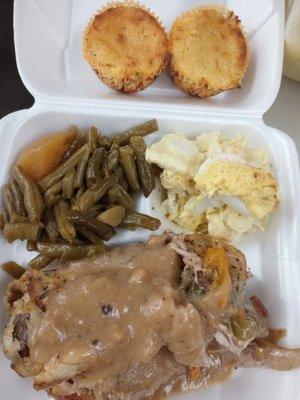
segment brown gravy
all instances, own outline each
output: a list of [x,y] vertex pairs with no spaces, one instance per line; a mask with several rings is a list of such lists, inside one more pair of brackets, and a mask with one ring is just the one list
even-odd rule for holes
[[45,312],[31,334],[29,343],[31,360],[37,365],[45,366],[57,362],[64,365],[76,366],[76,373],[82,373],[80,380],[82,386],[90,386],[106,378],[123,374],[138,365],[149,363],[157,353],[161,359],[160,349],[165,348],[178,369],[178,362],[187,365],[195,365],[204,352],[206,341],[204,322],[195,307],[186,301],[176,289],[179,279],[182,260],[169,246],[162,243],[153,241],[146,245],[138,245],[114,250],[91,263],[83,262],[72,263],[56,273],[69,281],[49,293]]

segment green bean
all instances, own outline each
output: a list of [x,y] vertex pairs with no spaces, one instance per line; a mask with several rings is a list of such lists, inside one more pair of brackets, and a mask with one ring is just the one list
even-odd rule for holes
[[86,175],[87,187],[90,188],[94,189],[100,186],[102,181],[100,169],[101,164],[101,160],[105,157],[105,148],[101,147],[95,150],[89,160],[86,172]]
[[107,163],[108,173],[110,174],[118,167],[119,163],[119,154],[118,150],[113,150],[109,152],[107,156]]
[[107,178],[111,176],[111,174],[109,170],[107,159],[108,155],[108,154],[107,150],[104,155],[102,166],[102,172],[104,176],[105,177]]
[[111,147],[112,141],[109,137],[105,136],[102,135],[98,133],[98,143],[100,147],[104,147],[105,149],[109,149]]
[[122,221],[125,215],[125,207],[121,206],[113,206],[105,211],[98,215],[97,219],[111,226],[115,227],[119,225]]
[[48,207],[50,207],[62,198],[62,196],[61,192],[62,192],[63,181],[61,178],[61,180],[52,185],[45,193],[44,196],[45,202]]
[[10,221],[12,218],[13,214],[17,213],[16,212],[14,204],[13,195],[9,184],[6,184],[2,189],[2,197],[3,195],[4,204],[9,215]]
[[72,222],[76,225],[83,226],[99,235],[101,239],[108,240],[113,236],[115,232],[112,227],[96,219],[89,217],[82,213],[74,210],[68,212],[67,216],[68,220]]
[[146,146],[142,137],[137,136],[130,139],[130,143],[135,153],[138,172],[142,185],[143,192],[146,199],[155,188],[155,179],[150,165],[146,162],[145,158],[145,154]]
[[15,279],[19,279],[23,274],[26,270],[21,266],[15,262],[13,261],[10,261],[3,263],[1,266],[2,269],[12,277]]
[[45,211],[44,216],[44,229],[47,235],[47,236],[50,240],[50,242],[55,243],[59,241],[61,237],[58,231],[58,230],[52,207],[51,209],[47,208]]
[[105,253],[106,249],[106,247],[103,243],[100,243],[96,244],[87,246],[87,257],[95,257],[93,256],[101,254]]
[[15,179],[12,179],[10,183],[11,193],[12,191],[13,196],[15,211],[16,209],[17,214],[21,215],[26,216],[26,212],[24,203],[23,196],[17,183]]
[[89,143],[88,142],[88,133],[87,131],[83,131],[78,135],[78,139],[77,148],[79,148],[85,144]]
[[87,143],[74,152],[71,156],[62,163],[53,171],[38,182],[40,187],[45,191],[64,176],[68,170],[76,166],[82,159],[86,153],[88,148],[89,148],[89,144]]
[[102,152],[102,156],[100,160],[100,170],[102,174],[102,176],[104,176],[104,172],[103,170],[106,164],[106,161],[108,152],[104,147],[100,147],[103,149]]
[[134,137],[130,139],[130,144],[136,156],[140,156],[144,157],[145,155],[146,148],[147,148],[143,138],[141,137]]
[[106,250],[105,246],[102,244],[94,244],[96,245],[78,246],[74,247],[67,250],[63,253],[60,259],[60,262],[66,262],[75,260],[80,259],[86,257],[90,258],[96,256],[94,255],[103,254]]
[[116,178],[116,181],[124,190],[128,192],[130,188],[128,183],[126,177],[124,169],[122,165],[119,165],[112,175],[112,176]]
[[37,251],[37,243],[36,241],[28,240],[26,246],[27,251]]
[[126,224],[139,226],[152,231],[156,230],[160,227],[161,223],[159,219],[151,217],[151,216],[144,214],[136,212],[127,212],[123,220],[124,223]]
[[46,191],[44,196],[46,197],[52,194],[56,195],[57,194],[61,193],[63,185],[63,178],[55,183]]
[[129,209],[133,207],[133,201],[128,192],[123,189],[119,184],[116,184],[115,186],[117,198],[117,202],[121,205],[125,207],[127,209]]
[[60,258],[60,260],[59,261],[63,263],[83,258],[87,256],[87,251],[85,247],[86,246],[75,246],[77,247],[72,247],[72,248],[65,251]]
[[85,185],[82,185],[77,191],[74,197],[72,198],[70,202],[71,202],[72,208],[75,207],[76,207],[77,203],[78,203],[79,199],[81,196],[85,191],[86,190]]
[[64,199],[70,199],[73,197],[74,193],[73,182],[75,174],[75,168],[73,167],[67,172],[62,181],[63,182],[62,187],[62,195]]
[[90,208],[91,207],[103,197],[104,197],[108,190],[113,186],[114,182],[114,180],[110,178],[106,178],[103,182],[99,189],[96,190],[88,189],[84,192],[83,192],[76,203],[73,208],[77,210],[84,211]]
[[79,140],[78,127],[76,126],[71,126],[68,131],[69,134],[75,136],[75,138],[65,153],[64,153],[62,161],[64,161],[70,157],[76,149],[78,146],[78,138]]
[[116,187],[112,187],[107,193],[107,203],[110,204],[114,204],[118,202],[118,196],[117,192]]
[[42,197],[38,187],[34,181],[30,178],[25,175],[21,169],[22,168],[15,166],[13,173],[15,178],[23,194],[24,202],[25,206],[30,222],[35,223],[40,221],[44,206]]
[[[35,201],[36,206],[34,206],[35,210],[35,214],[37,214],[36,219],[38,221],[39,221],[41,217],[45,206],[44,205],[43,199],[39,188],[36,183],[32,181],[33,185],[33,192],[34,196],[33,198]],[[30,214],[27,208],[26,201],[27,201],[26,197],[23,192],[24,200],[24,204],[28,215],[30,220]],[[35,219],[33,216],[33,220],[35,223]],[[33,208],[33,207],[32,203],[30,207]]]
[[18,239],[23,240],[25,239],[37,241],[41,233],[42,228],[42,224],[38,223],[7,223],[6,225],[5,223],[3,234],[6,240],[10,243]]
[[84,180],[87,166],[90,155],[91,149],[89,142],[88,145],[82,158],[78,164],[77,167],[75,175],[73,181],[73,187],[76,188],[80,188]]
[[53,258],[39,254],[31,260],[29,262],[29,266],[34,269],[39,270],[44,268],[54,260]]
[[157,122],[155,119],[148,121],[128,130],[127,130],[121,134],[112,138],[113,142],[119,145],[119,146],[123,146],[128,144],[131,138],[138,136],[142,137],[154,132],[158,130],[158,127]]
[[93,127],[92,126],[89,130],[88,135],[88,141],[90,144],[91,152],[93,152],[98,146],[98,135],[97,128]]
[[55,258],[59,258],[65,251],[74,247],[76,247],[75,246],[63,243],[49,243],[37,242],[37,251],[41,254],[45,256],[47,256],[54,259]]
[[77,227],[78,232],[89,242],[93,244],[98,244],[102,243],[102,241],[100,237],[95,233],[92,231],[88,229],[83,226],[78,226],[80,227]]
[[133,191],[138,192],[140,188],[140,186],[138,180],[138,174],[135,161],[134,158],[134,154],[133,149],[129,146],[125,146],[120,148],[120,161],[124,169],[128,183]]
[[105,206],[100,204],[97,204],[82,212],[85,212],[83,213],[90,217],[96,217],[103,208],[105,208]]
[[73,134],[76,136],[78,135],[78,127],[75,125],[71,125],[68,130],[68,132],[70,135]]
[[127,224],[126,225],[123,221],[119,226],[128,230],[132,231],[136,231],[138,227],[137,225]]
[[59,202],[54,205],[54,213],[58,230],[64,239],[68,241],[69,243],[73,243],[74,240],[76,236],[76,232],[74,227],[67,217],[67,212],[69,211],[69,207],[65,201],[61,200]]
[[114,143],[112,143],[110,147],[110,151],[117,150],[121,149],[120,148],[118,144]]
[[47,207],[51,207],[60,200],[62,199],[62,194],[56,194],[58,195],[52,194],[50,194],[46,199],[45,197],[45,202]]

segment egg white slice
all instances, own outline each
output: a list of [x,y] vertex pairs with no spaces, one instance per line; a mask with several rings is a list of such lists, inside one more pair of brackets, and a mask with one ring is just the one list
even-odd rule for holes
[[228,153],[220,153],[212,156],[206,159],[200,166],[197,173],[198,175],[204,173],[209,165],[213,164],[220,161],[231,161],[240,164],[246,164],[250,165],[246,160],[236,155],[235,155]]

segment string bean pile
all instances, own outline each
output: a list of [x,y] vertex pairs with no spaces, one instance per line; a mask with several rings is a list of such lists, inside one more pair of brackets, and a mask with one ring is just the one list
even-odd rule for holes
[[[64,262],[103,253],[107,249],[103,242],[110,240],[115,234],[115,227],[119,226],[124,228],[133,229],[140,227],[151,230],[159,229],[160,223],[158,219],[134,211],[132,194],[142,191],[147,198],[155,187],[154,173],[145,159],[146,145],[142,137],[158,129],[156,120],[151,120],[115,136],[110,137],[101,135],[94,126],[86,132],[79,132],[77,127],[73,126],[68,130],[76,137],[65,153],[62,162],[52,171],[37,182],[25,174],[20,166],[14,166],[12,179],[2,189],[4,206],[0,214],[0,229],[3,229],[3,236],[9,243],[18,239],[27,240],[27,250],[40,253],[28,263],[33,268],[42,269],[55,259]],[[3,268],[14,276],[21,274],[22,270],[13,262],[5,264]]]

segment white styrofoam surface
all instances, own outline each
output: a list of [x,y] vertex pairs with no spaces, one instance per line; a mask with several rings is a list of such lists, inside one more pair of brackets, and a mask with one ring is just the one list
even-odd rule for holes
[[[0,186],[7,181],[11,168],[20,150],[34,139],[51,132],[62,130],[71,124],[77,124],[81,127],[97,126],[106,134],[115,133],[135,124],[153,117],[158,118],[161,131],[166,132],[182,131],[190,136],[217,129],[229,135],[243,132],[254,146],[264,145],[268,150],[279,181],[281,192],[281,207],[271,220],[266,231],[244,238],[239,247],[246,254],[248,262],[255,277],[249,282],[248,293],[256,293],[263,298],[270,311],[272,324],[289,329],[286,343],[292,346],[300,345],[300,298],[298,294],[300,285],[300,215],[297,205],[300,194],[300,181],[297,157],[294,144],[286,135],[264,125],[260,116],[274,101],[279,87],[282,63],[283,25],[283,0],[241,0],[211,1],[211,3],[225,4],[240,16],[250,39],[252,58],[242,89],[223,94],[207,100],[200,100],[186,96],[173,87],[165,73],[149,89],[132,96],[121,95],[107,88],[99,82],[81,56],[80,46],[82,31],[88,19],[104,2],[95,0],[15,0],[15,37],[18,67],[23,80],[36,99],[36,105],[31,109],[12,114],[0,122]],[[211,399],[234,400],[238,399],[299,400],[300,371],[282,372],[254,369],[238,371],[226,384],[204,391],[182,395],[181,399]],[[0,354],[0,399],[31,400],[46,398],[45,392],[33,392],[30,379],[22,379],[9,369],[9,361]],[[158,0],[142,1],[159,15],[168,29],[172,20],[183,11],[205,2],[194,0],[173,0],[169,2]],[[32,256],[20,242],[9,245],[0,238],[0,263],[11,258],[24,265]],[[147,199],[137,198],[137,209],[162,217],[158,212],[159,192]],[[118,239],[122,242],[146,239],[148,233],[144,231],[126,233]],[[9,278],[0,270],[0,292],[3,293]],[[7,318],[3,308],[0,308],[0,322],[1,328]],[[162,229],[170,227],[169,223],[163,218]]]
[[[83,129],[93,124],[100,128],[105,135],[118,132],[140,122],[157,116],[161,132],[183,132],[188,136],[194,136],[212,130],[218,129],[231,136],[243,131],[252,146],[264,146],[268,151],[278,178],[281,190],[281,208],[271,219],[266,231],[249,236],[239,243],[239,247],[245,252],[250,267],[255,276],[248,284],[248,294],[256,293],[263,298],[270,312],[272,325],[288,328],[288,336],[285,342],[292,346],[300,345],[300,339],[297,333],[300,329],[300,299],[297,294],[300,286],[300,260],[299,237],[300,215],[296,205],[300,194],[299,185],[293,184],[300,180],[297,166],[297,158],[293,142],[286,135],[267,127],[257,120],[238,118],[234,119],[197,117],[186,115],[173,115],[173,113],[161,113],[146,111],[129,115],[127,110],[117,112],[110,108],[99,110],[95,108],[83,109],[75,106],[63,110],[50,110],[43,107],[21,112],[20,117],[0,128],[0,142],[5,143],[0,152],[3,167],[0,173],[0,185],[7,181],[12,166],[20,150],[34,139],[51,132],[64,129],[71,124],[76,124]],[[208,399],[236,400],[243,393],[243,400],[254,399],[276,400],[286,399],[297,400],[297,384],[300,378],[300,371],[278,372],[256,369],[237,371],[231,380],[220,386],[201,392],[201,398]],[[21,393],[24,400],[43,398],[44,394],[32,391],[30,380],[22,380],[9,370],[9,363],[2,354],[0,360],[0,370],[1,394],[7,398],[15,400]],[[0,263],[12,259],[25,265],[32,255],[27,252],[24,245],[19,242],[9,245],[0,238]],[[140,197],[137,201],[137,208],[156,216],[159,192],[147,199]],[[124,242],[146,239],[146,231],[127,232],[120,240]],[[1,270],[0,275],[0,290],[3,291],[8,279]],[[180,396],[185,400],[198,398],[200,394],[196,392]],[[1,308],[1,326],[6,318],[4,310]],[[162,229],[170,225],[163,219]],[[266,393],[265,384],[270,388]]]
[[300,82],[288,78],[283,75],[279,93],[274,103],[264,116],[264,121],[269,125],[283,131],[292,137],[295,142],[298,151],[298,155],[300,155]]
[[[15,5],[15,39],[18,68],[22,79],[31,93],[36,97],[49,96],[66,98],[78,101],[105,103],[124,104],[136,107],[158,105],[162,108],[187,109],[195,112],[202,111],[215,111],[249,113],[262,113],[270,107],[276,97],[280,82],[282,63],[284,19],[284,0],[237,0],[209,1],[208,3],[222,4],[235,11],[240,18],[249,36],[251,56],[249,68],[243,81],[242,90],[236,89],[211,98],[202,100],[185,95],[172,84],[166,72],[152,85],[144,91],[128,96],[113,91],[101,83],[82,56],[81,47],[83,31],[89,19],[106,1],[102,0],[50,0],[16,0]],[[148,6],[157,14],[168,30],[173,20],[184,11],[208,2],[204,0],[173,0],[169,2],[161,0],[146,0],[140,2]]]

